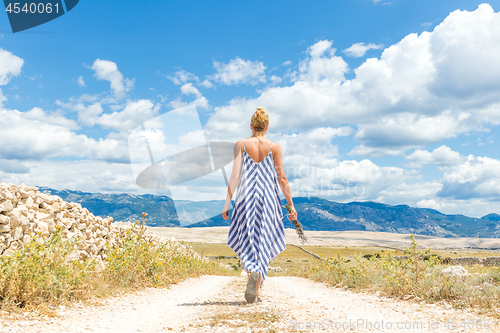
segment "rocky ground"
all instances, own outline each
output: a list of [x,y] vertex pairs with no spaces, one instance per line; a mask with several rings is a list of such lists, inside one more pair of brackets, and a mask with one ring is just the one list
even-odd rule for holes
[[293,332],[304,331],[309,332],[327,331],[373,332],[500,332],[500,322],[466,311],[456,310],[445,304],[434,305],[411,300],[403,301],[368,293],[357,293],[296,277],[268,277],[261,291],[262,303],[247,304],[243,296],[247,277],[204,276],[186,280],[169,288],[154,288],[123,296],[107,298],[90,305],[76,304],[47,311],[46,315],[30,313],[19,315],[0,313],[0,332],[139,332]]

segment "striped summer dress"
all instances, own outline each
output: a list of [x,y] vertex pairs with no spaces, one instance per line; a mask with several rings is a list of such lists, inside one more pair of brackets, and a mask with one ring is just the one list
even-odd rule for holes
[[257,163],[249,156],[245,149],[245,143],[243,140],[244,148],[242,164],[229,231],[227,244],[233,249],[240,258],[242,269],[251,272],[262,272],[261,286],[267,276],[269,262],[286,248],[286,244],[283,221],[283,217],[272,155],[272,143],[270,152],[261,162]]

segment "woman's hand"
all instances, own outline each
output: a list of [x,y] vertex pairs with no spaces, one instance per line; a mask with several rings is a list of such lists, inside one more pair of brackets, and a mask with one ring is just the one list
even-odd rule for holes
[[292,212],[288,215],[288,217],[290,221],[297,220],[297,212],[294,207],[295,206],[291,206],[291,208]]
[[226,203],[222,211],[222,217],[226,220],[230,219],[229,218],[228,212],[230,207],[229,204]]

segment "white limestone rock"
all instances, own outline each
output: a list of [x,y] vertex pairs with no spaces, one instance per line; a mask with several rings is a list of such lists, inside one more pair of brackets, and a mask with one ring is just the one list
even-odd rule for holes
[[22,227],[18,227],[14,229],[10,231],[10,233],[14,241],[15,240],[20,240],[23,236],[23,232]]
[[11,228],[16,228],[20,226],[22,226],[29,223],[29,219],[25,216],[22,214],[22,210],[19,208],[15,208],[6,216],[8,216],[10,220]]
[[28,197],[21,200],[21,201],[26,207],[30,209],[31,208],[35,205],[35,203],[32,197],[30,196],[28,196]]
[[441,275],[446,276],[471,276],[471,275],[464,267],[460,266],[451,266],[446,268],[441,271]]
[[35,228],[35,232],[39,232],[42,233],[42,236],[49,236],[49,227],[47,223],[43,221],[40,221],[36,222],[37,227]]
[[18,192],[22,199],[24,199],[28,197],[29,195],[29,193],[22,188],[19,188]]
[[8,212],[12,211],[13,207],[12,201],[7,198],[4,198],[4,199],[0,201],[0,213],[4,212]]
[[10,224],[0,224],[0,234],[3,233],[5,233],[10,232],[11,228],[10,229]]
[[10,219],[6,216],[2,214],[0,214],[0,224],[8,224],[10,223]]
[[11,191],[7,189],[6,189],[3,191],[2,192],[4,199],[7,199],[13,203],[15,202],[15,198]]

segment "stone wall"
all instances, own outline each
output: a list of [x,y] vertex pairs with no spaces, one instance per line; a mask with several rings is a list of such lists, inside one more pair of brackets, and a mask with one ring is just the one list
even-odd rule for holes
[[[472,265],[495,266],[500,266],[500,256],[496,256],[492,257],[470,257],[448,258],[439,258],[443,263],[451,265]],[[407,260],[410,256],[394,256],[395,259],[400,260]],[[423,256],[420,256],[419,260],[423,260]]]
[[[46,237],[55,232],[57,228],[62,228],[63,238],[70,240],[78,236],[78,249],[72,252],[69,259],[74,260],[97,259],[102,262],[107,256],[107,252],[114,246],[119,246],[120,236],[124,236],[127,230],[132,228],[132,232],[136,234],[141,232],[140,226],[127,222],[113,222],[112,217],[102,218],[94,215],[77,203],[63,201],[60,197],[39,192],[38,188],[31,186],[0,183],[0,255],[5,256],[12,255],[15,250],[29,243],[36,234]],[[173,239],[145,230],[141,235],[144,240],[156,244],[168,242],[189,254],[201,258],[191,247],[177,242]]]

